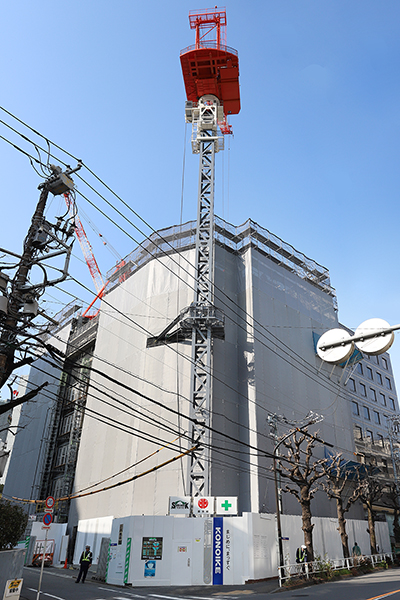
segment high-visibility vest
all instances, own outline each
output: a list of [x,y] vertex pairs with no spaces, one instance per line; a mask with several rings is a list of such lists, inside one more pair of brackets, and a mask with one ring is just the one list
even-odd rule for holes
[[306,550],[302,548],[298,548],[297,551],[297,557],[296,557],[299,561],[300,562],[305,562],[306,556]]
[[84,561],[91,562],[92,553],[89,551],[88,553],[84,552],[83,555],[82,562]]

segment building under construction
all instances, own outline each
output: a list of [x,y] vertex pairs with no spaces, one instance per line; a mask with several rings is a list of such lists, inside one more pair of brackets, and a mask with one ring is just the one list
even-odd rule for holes
[[[225,11],[210,10],[190,15],[190,24],[196,31],[196,44],[180,53],[187,96],[185,119],[193,124],[192,149],[200,157],[197,221],[170,227],[154,233],[107,275],[108,283],[98,314],[83,317],[76,306],[66,307],[48,341],[46,353],[32,365],[28,388],[50,381],[34,402],[23,406],[20,423],[23,429],[16,439],[4,491],[5,495],[35,501],[55,496],[57,521],[69,523],[70,533],[83,520],[134,515],[168,515],[170,497],[238,497],[237,513],[274,514],[276,506],[272,459],[276,438],[297,423],[320,421],[311,431],[347,458],[355,458],[354,423],[373,443],[387,439],[390,416],[398,413],[396,392],[388,354],[378,358],[374,368],[376,379],[370,386],[378,397],[380,385],[390,385],[387,403],[371,423],[372,409],[363,397],[362,384],[353,373],[363,355],[333,367],[320,360],[315,343],[323,333],[338,326],[337,301],[328,270],[251,220],[236,228],[213,215],[215,154],[223,148],[223,136],[230,133],[227,117],[240,111],[237,52],[225,45],[221,33]],[[314,499],[314,516],[334,516],[337,510],[322,492]],[[298,516],[301,507],[289,493],[283,500],[284,513]],[[203,27],[217,28],[216,40],[208,43],[200,34]],[[354,412],[354,402],[365,405],[365,423]],[[362,516],[362,505],[354,508],[354,515]],[[324,455],[322,444],[315,452]]]
[[[37,385],[53,376],[53,385],[45,389],[35,404],[23,406],[20,425],[30,424],[17,438],[5,490],[8,495],[36,499],[52,495],[58,499],[83,490],[95,490],[138,475],[191,448],[189,403],[191,360],[191,341],[184,329],[193,293],[193,262],[195,250],[196,224],[192,222],[157,232],[127,257],[118,271],[110,273],[109,288],[97,317],[81,319],[71,306],[61,317],[69,323],[53,334],[52,344],[65,352],[66,360],[46,354],[31,369],[30,386]],[[268,415],[278,414],[290,420],[300,420],[311,411],[325,416],[318,426],[321,438],[339,448],[354,451],[352,396],[340,382],[343,368],[338,366],[330,379],[315,351],[314,337],[337,325],[336,297],[327,270],[252,221],[236,228],[217,218],[215,225],[215,306],[224,322],[223,335],[213,338],[212,405],[210,425],[205,438],[209,476],[208,496],[229,495],[239,497],[239,512],[274,512],[275,501],[271,481],[271,443]],[[60,518],[76,520],[98,516],[136,514],[167,514],[169,496],[190,496],[190,454],[126,485],[71,501],[59,503]],[[385,354],[394,405],[384,413],[397,412],[397,399],[389,359]],[[154,337],[180,315],[178,321],[157,345]],[[330,514],[329,504],[318,508],[319,514]],[[374,426],[384,436],[385,422]],[[289,512],[299,512],[293,504]]]

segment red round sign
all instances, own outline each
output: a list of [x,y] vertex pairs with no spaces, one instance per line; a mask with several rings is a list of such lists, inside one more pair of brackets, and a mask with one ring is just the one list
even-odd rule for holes
[[45,504],[48,509],[52,509],[54,505],[55,501],[54,497],[50,496],[48,497],[47,498]]
[[52,514],[50,513],[45,513],[44,518],[43,516],[43,521],[44,525],[49,526],[51,524],[52,520]]
[[203,509],[207,508],[208,504],[208,500],[205,498],[200,498],[198,502],[198,507],[202,509]]

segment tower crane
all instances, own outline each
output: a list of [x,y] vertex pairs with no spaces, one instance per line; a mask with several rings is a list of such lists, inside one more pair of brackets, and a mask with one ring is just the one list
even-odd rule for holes
[[[89,241],[86,234],[81,221],[77,213],[75,202],[71,194],[68,192],[63,194],[69,213],[74,220],[75,232],[77,238],[94,283],[96,289],[97,295],[91,303],[86,309],[82,315],[82,317],[88,316],[88,312],[97,299],[101,299],[103,296],[108,282],[105,283],[102,276]],[[96,315],[91,315],[92,317]]]
[[148,339],[148,347],[173,341],[177,342],[192,338],[190,398],[191,414],[191,445],[197,448],[191,455],[188,477],[191,496],[210,495],[211,490],[210,467],[210,431],[212,412],[212,338],[224,338],[224,315],[214,305],[214,200],[215,154],[224,148],[223,135],[233,133],[227,120],[228,115],[240,113],[240,101],[238,52],[226,45],[226,10],[216,8],[190,11],[189,16],[190,27],[195,30],[195,44],[181,51],[180,58],[187,99],[185,106],[185,121],[192,123],[192,152],[199,155],[199,168],[196,241],[195,256],[195,290],[193,302],[159,335]]

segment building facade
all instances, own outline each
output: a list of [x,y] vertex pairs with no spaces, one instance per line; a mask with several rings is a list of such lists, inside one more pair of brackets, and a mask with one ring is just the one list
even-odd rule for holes
[[[52,343],[62,350],[63,357],[44,355],[31,371],[30,386],[51,377],[51,394],[47,388],[34,405],[23,406],[21,420],[28,425],[16,441],[5,486],[6,495],[32,499],[57,498],[57,518],[73,527],[81,520],[112,516],[118,518],[130,515],[167,515],[169,496],[190,496],[189,465],[191,410],[189,403],[191,352],[191,341],[174,331],[164,345],[148,346],[148,340],[163,331],[193,301],[195,222],[159,231],[124,259],[118,270],[110,273],[108,289],[97,317],[83,320],[74,309],[64,327],[53,333]],[[271,458],[274,446],[268,422],[271,415],[281,417],[276,434],[282,435],[312,412],[324,418],[311,430],[348,458],[355,456],[359,435],[378,445],[388,439],[386,419],[398,413],[396,390],[388,354],[332,368],[321,361],[315,351],[315,339],[329,329],[339,326],[336,298],[328,270],[250,220],[238,228],[216,218],[215,227],[215,306],[225,315],[224,335],[213,340],[211,427],[205,442],[209,445],[211,496],[238,496],[239,513],[275,513],[275,496]],[[335,516],[335,507],[322,492],[313,501],[314,516]],[[285,514],[299,514],[298,502],[289,493],[282,500]],[[323,456],[323,446],[316,448],[317,455]],[[74,500],[62,500],[73,493]]]

